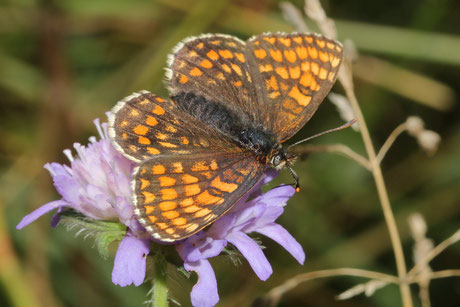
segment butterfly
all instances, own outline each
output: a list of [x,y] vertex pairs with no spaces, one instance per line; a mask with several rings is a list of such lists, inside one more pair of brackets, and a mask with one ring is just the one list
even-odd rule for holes
[[167,80],[171,98],[163,99],[147,91],[142,91],[127,97],[116,104],[109,117],[109,134],[116,149],[136,164],[133,174],[132,191],[135,214],[140,222],[155,240],[162,242],[175,242],[191,236],[207,226],[224,214],[255,185],[267,169],[287,167],[298,183],[297,177],[289,166],[295,156],[281,145],[299,131],[312,116],[335,82],[343,56],[343,49],[341,43],[316,34],[291,33],[268,33],[252,37],[246,42],[228,35],[211,34],[188,38],[177,45],[168,58]]

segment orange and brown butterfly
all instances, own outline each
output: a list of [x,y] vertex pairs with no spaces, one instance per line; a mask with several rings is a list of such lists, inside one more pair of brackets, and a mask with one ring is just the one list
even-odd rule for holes
[[334,84],[343,55],[341,44],[319,35],[298,33],[286,34],[280,33],[272,34],[268,33],[252,37],[246,42],[231,36],[214,34],[188,38],[176,46],[169,58],[167,75],[171,98],[164,99],[146,91],[134,94],[120,101],[113,109],[109,118],[109,133],[116,148],[127,158],[137,163],[133,173],[132,192],[136,216],[153,238],[163,242],[175,242],[190,236],[207,226],[225,213],[256,184],[267,168],[280,168],[288,165],[294,157],[281,144],[293,136],[309,120]]

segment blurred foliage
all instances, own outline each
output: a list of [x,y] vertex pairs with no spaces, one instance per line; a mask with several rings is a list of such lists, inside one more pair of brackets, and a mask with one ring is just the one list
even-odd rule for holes
[[[244,39],[265,31],[292,31],[291,25],[282,19],[278,1],[149,0],[3,0],[0,5],[0,226],[0,306],[141,306],[146,299],[149,286],[119,288],[110,283],[113,257],[105,260],[98,255],[93,241],[76,238],[63,227],[50,229],[48,215],[19,232],[14,228],[25,214],[58,197],[43,164],[50,161],[67,162],[61,150],[71,147],[73,142],[87,143],[87,138],[97,132],[91,120],[98,117],[105,120],[105,113],[120,99],[134,91],[146,89],[163,96],[168,95],[163,82],[166,57],[173,46],[186,36],[219,32],[234,35]],[[383,162],[384,175],[403,241],[407,262],[411,264],[412,242],[407,225],[407,216],[413,212],[422,212],[428,223],[428,236],[439,242],[457,230],[460,224],[460,68],[460,2],[453,0],[323,1],[328,14],[337,21],[340,40],[352,39],[361,55],[378,57],[390,66],[369,66],[358,59],[356,65],[356,92],[377,147],[381,146],[390,132],[409,115],[421,115],[429,128],[442,134],[440,151],[433,157],[426,157],[414,140],[406,135],[400,137]],[[343,157],[325,153],[314,154],[294,166],[301,179],[302,191],[293,197],[280,221],[301,243],[307,254],[306,264],[301,268],[282,248],[263,238],[266,253],[274,268],[274,273],[267,282],[260,282],[244,261],[237,269],[225,259],[217,258],[212,261],[218,280],[222,306],[248,306],[259,296],[299,272],[346,266],[376,270],[395,274],[395,265],[387,231],[370,174],[355,163]],[[399,306],[400,298],[397,286],[389,286],[369,298],[362,296],[338,303],[333,297],[362,280],[357,278],[337,277],[301,285],[282,299],[280,306]],[[460,300],[460,279],[450,278],[432,281],[431,288],[433,306],[456,306]],[[313,118],[294,139],[299,139],[338,125],[341,121],[333,105],[326,101]],[[189,292],[197,277],[189,279],[171,269],[170,287],[173,297],[184,306],[190,305]],[[344,143],[364,154],[360,136],[350,129],[314,140],[320,144]],[[459,268],[460,246],[450,248],[432,262],[433,270]],[[275,184],[293,181],[288,174],[282,174]],[[295,0],[294,4],[301,9],[303,1]]]

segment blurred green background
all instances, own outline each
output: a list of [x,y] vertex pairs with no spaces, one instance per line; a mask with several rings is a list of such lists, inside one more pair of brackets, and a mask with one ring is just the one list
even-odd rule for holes
[[[165,97],[167,93],[163,84],[166,55],[175,44],[187,36],[203,33],[227,33],[244,39],[266,31],[293,31],[292,26],[283,19],[278,1],[149,0],[2,0],[0,7],[0,306],[142,306],[150,286],[120,288],[111,283],[112,258],[103,261],[97,253],[90,239],[76,238],[62,227],[50,229],[49,214],[21,231],[16,231],[15,226],[25,214],[58,197],[48,173],[42,166],[51,161],[68,163],[61,151],[76,142],[86,144],[89,136],[98,134],[91,120],[98,118],[105,120],[105,113],[120,99],[138,90],[146,89]],[[443,141],[437,154],[428,158],[413,138],[403,134],[389,152],[382,167],[404,246],[408,267],[412,266],[412,239],[406,222],[409,213],[420,212],[425,216],[428,226],[428,236],[438,243],[459,229],[460,218],[460,2],[455,0],[383,0],[322,1],[328,15],[337,21],[339,40],[352,39],[362,57],[356,60],[354,73],[356,92],[377,148],[381,146],[390,132],[411,114],[424,118],[427,127],[440,133]],[[261,238],[275,272],[266,283],[258,280],[245,261],[236,269],[225,257],[212,260],[217,277],[222,306],[249,306],[258,297],[297,273],[348,266],[396,274],[393,253],[371,175],[357,164],[341,156],[323,153],[311,155],[294,166],[300,177],[302,191],[292,198],[279,222],[299,240],[307,255],[306,264],[300,267],[286,251],[269,240]],[[279,306],[400,306],[400,295],[397,286],[387,286],[368,299],[362,295],[347,301],[335,301],[335,295],[365,280],[357,278],[336,277],[303,284],[284,296]],[[430,287],[433,306],[458,306],[460,299],[460,278],[433,280]],[[327,99],[312,119],[294,139],[299,139],[336,126],[342,122],[333,105]],[[170,287],[174,298],[184,306],[190,306],[189,292],[196,280],[195,275],[189,280],[171,269]],[[365,154],[360,135],[350,129],[313,140],[315,144],[344,143],[360,153]],[[460,269],[460,244],[449,248],[432,262],[433,270]],[[276,184],[293,180],[285,173],[277,179]],[[299,8],[303,8],[303,0],[291,2]],[[419,289],[413,285],[412,292],[415,298]],[[334,91],[343,93],[341,86],[335,86]]]

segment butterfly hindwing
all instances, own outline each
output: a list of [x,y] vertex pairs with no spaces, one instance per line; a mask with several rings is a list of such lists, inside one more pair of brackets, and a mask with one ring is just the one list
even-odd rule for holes
[[246,43],[248,64],[254,84],[259,84],[256,88],[259,99],[254,102],[263,115],[261,120],[270,125],[279,142],[283,142],[293,136],[311,117],[329,92],[336,79],[343,55],[342,46],[337,42],[315,34],[306,34],[296,33],[292,34],[277,33],[273,34],[264,34],[253,37]]

